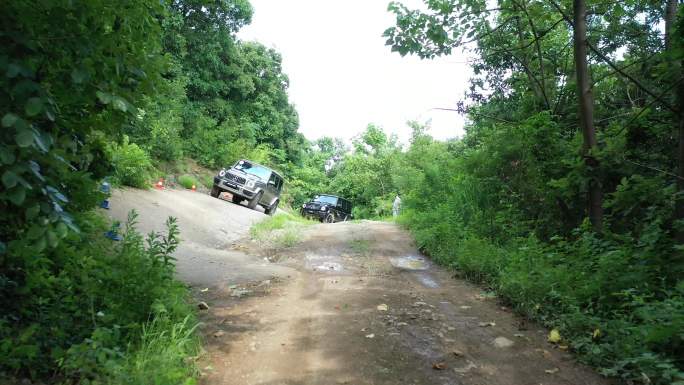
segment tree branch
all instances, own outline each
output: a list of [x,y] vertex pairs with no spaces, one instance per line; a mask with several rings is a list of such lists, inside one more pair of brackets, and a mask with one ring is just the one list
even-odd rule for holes
[[[664,106],[668,109],[679,115],[679,111],[663,99],[643,85],[634,77],[618,68],[607,56],[600,52],[598,50],[591,42],[587,40],[587,45],[589,49],[616,72],[629,80],[645,93],[653,97]],[[558,10],[566,21],[574,28],[574,23],[555,0],[549,0],[552,5]]]

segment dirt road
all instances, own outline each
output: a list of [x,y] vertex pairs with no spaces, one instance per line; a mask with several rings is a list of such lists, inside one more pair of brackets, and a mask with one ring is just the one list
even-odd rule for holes
[[248,226],[266,216],[244,208],[195,193],[176,191],[158,191],[144,192],[131,190],[115,193],[113,215],[121,218],[129,207],[141,212],[141,225],[145,230],[158,229],[167,215],[178,216],[185,244],[177,252],[179,276],[193,283],[195,296],[211,306],[202,316],[206,353],[202,360],[203,384],[259,384],[263,385],[328,384],[506,384],[512,385],[593,384],[608,383],[589,369],[575,363],[571,355],[546,341],[548,331],[524,323],[481,289],[457,279],[419,254],[407,233],[390,223],[368,222],[312,225],[302,230],[299,243],[288,248],[255,243],[246,238]]

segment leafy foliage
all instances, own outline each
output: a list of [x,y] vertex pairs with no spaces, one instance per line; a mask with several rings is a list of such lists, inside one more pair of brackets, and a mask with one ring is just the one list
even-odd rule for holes
[[[412,230],[419,245],[435,259],[492,288],[521,313],[559,329],[582,360],[600,368],[603,373],[639,383],[669,384],[684,380],[682,361],[682,278],[684,271],[684,256],[675,235],[681,230],[681,220],[675,215],[677,146],[674,130],[682,117],[672,113],[676,90],[666,84],[681,76],[670,63],[681,59],[682,52],[668,47],[656,25],[664,22],[668,30],[665,39],[676,40],[681,34],[668,18],[662,2],[638,1],[621,2],[587,1],[589,47],[595,59],[591,63],[598,149],[590,155],[598,159],[598,168],[586,164],[580,154],[582,139],[578,131],[572,51],[572,26],[568,17],[572,5],[568,2],[450,0],[425,2],[425,7],[417,11],[393,1],[388,9],[396,15],[396,24],[386,30],[387,44],[402,55],[415,54],[426,59],[465,47],[475,54],[470,92],[458,108],[470,117],[464,138],[440,143],[417,131],[407,152],[400,156],[401,172],[393,175],[395,183],[404,194],[402,222]],[[605,229],[599,234],[592,232],[587,222],[587,194],[590,181],[599,180],[605,195]],[[684,19],[680,8],[677,23]]]
[[[152,329],[164,322],[172,327],[177,323],[186,329],[192,327],[192,319],[186,319],[190,311],[185,301],[186,289],[173,279],[174,266],[172,254],[178,243],[178,228],[172,217],[167,223],[168,233],[163,235],[153,233],[144,238],[134,230],[136,214],[131,214],[122,234],[123,241],[116,243],[102,235],[109,228],[99,214],[91,213],[78,216],[76,222],[81,230],[78,234],[70,233],[51,253],[24,266],[26,273],[23,283],[4,280],[2,288],[2,305],[5,310],[0,321],[0,367],[9,373],[39,376],[53,372],[57,363],[66,379],[104,381],[125,365],[128,358],[147,342],[138,342],[145,333],[148,321],[152,320]],[[185,365],[180,365],[178,369],[186,371]],[[179,354],[176,361],[184,356]]]

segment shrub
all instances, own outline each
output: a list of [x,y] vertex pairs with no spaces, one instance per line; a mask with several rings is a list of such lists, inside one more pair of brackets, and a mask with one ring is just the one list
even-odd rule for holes
[[[164,235],[152,233],[145,238],[134,229],[136,214],[130,214],[119,243],[105,237],[104,233],[110,228],[99,214],[87,213],[76,218],[81,234],[72,233],[55,249],[34,256],[34,263],[23,266],[23,273],[15,275],[12,281],[3,281],[1,287],[3,312],[0,316],[0,373],[37,377],[58,373],[70,382],[106,383],[112,378],[136,374],[133,363],[142,359],[152,349],[161,356],[152,359],[164,360],[170,372],[185,373],[185,378],[192,378],[192,367],[187,367],[182,359],[193,354],[192,329],[195,323],[190,306],[186,303],[187,289],[174,278],[174,260],[172,254],[178,243],[178,227],[171,217],[167,222],[168,233]],[[155,382],[153,376],[147,382],[141,380],[136,383],[181,383],[185,380]],[[164,379],[161,369],[153,374]]]
[[124,142],[120,145],[113,145],[111,151],[111,158],[115,173],[115,181],[123,185],[139,188],[143,188],[148,187],[152,166],[149,156],[144,150],[134,143],[129,143],[128,138],[124,136]]
[[182,186],[187,189],[191,189],[193,186],[197,186],[199,184],[195,177],[194,177],[190,175],[181,175],[178,179],[179,184]]

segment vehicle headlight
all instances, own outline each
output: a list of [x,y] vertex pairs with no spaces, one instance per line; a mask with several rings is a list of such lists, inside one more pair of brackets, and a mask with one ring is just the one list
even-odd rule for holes
[[253,188],[255,185],[255,181],[253,180],[248,180],[246,183],[246,187],[251,188]]
[[303,203],[302,208],[306,208],[306,204],[304,204]]
[[221,177],[225,176],[226,172],[225,169],[223,169],[219,172],[219,176]]
[[324,206],[326,205],[323,206],[319,209],[322,211],[326,211],[328,208],[328,206]]

